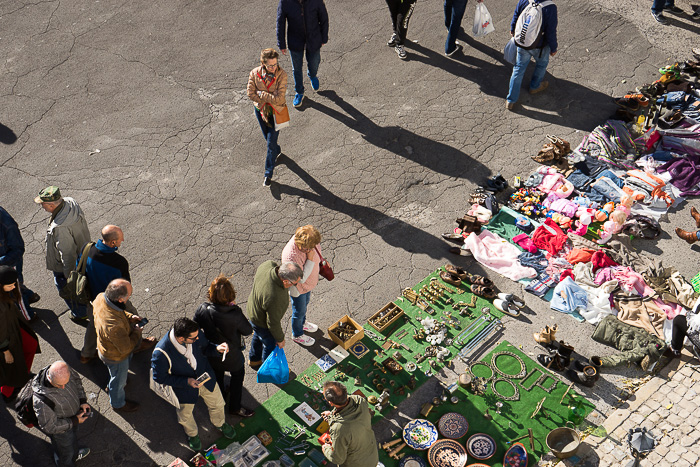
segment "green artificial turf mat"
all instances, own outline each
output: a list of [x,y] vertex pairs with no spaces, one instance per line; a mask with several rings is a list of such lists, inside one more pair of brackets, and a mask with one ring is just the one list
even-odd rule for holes
[[[450,412],[458,412],[465,416],[469,424],[469,431],[457,441],[465,447],[469,437],[477,433],[486,433],[496,441],[497,447],[496,453],[487,461],[480,461],[469,456],[467,464],[482,462],[494,467],[502,466],[503,458],[508,447],[505,443],[529,432],[527,428],[532,428],[535,444],[534,452],[530,447],[528,437],[519,441],[526,447],[529,457],[528,466],[535,466],[544,453],[549,451],[545,442],[547,434],[555,428],[565,426],[569,419],[570,411],[569,404],[580,402],[580,416],[585,417],[594,409],[594,405],[572,389],[560,405],[560,400],[567,389],[568,385],[556,379],[549,378],[541,384],[547,387],[555,381],[559,381],[550,394],[536,386],[529,391],[525,390],[518,379],[505,378],[511,380],[518,388],[520,397],[518,401],[503,400],[494,395],[490,381],[483,397],[477,396],[466,390],[460,388],[454,393],[459,399],[458,404],[443,403],[435,407],[426,418],[437,427],[440,416]],[[520,357],[525,364],[526,372],[536,369],[536,373],[526,378],[523,383],[526,387],[532,385],[542,373],[552,374],[509,343],[504,341],[479,361],[491,363],[493,354],[504,351],[511,352]],[[513,376],[521,371],[521,364],[511,356],[499,356],[496,363],[499,370]],[[514,394],[510,383],[498,382],[496,387],[505,397]],[[473,371],[476,376],[490,377],[492,370],[480,364],[474,367]],[[398,465],[398,461],[389,458],[385,451],[380,450],[380,459],[387,467]],[[546,397],[543,406],[547,416],[541,412],[533,419],[529,419],[542,397]],[[427,451],[415,451],[405,447],[401,452],[408,454],[417,454],[427,460]],[[496,403],[502,400],[501,414],[496,413]],[[487,408],[493,420],[488,420],[483,416]]]

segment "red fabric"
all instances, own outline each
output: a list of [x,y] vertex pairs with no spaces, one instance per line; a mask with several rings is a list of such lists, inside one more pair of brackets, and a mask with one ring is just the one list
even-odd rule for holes
[[559,281],[561,282],[562,281],[566,278],[569,277],[571,277],[573,281],[574,277],[573,270],[571,269],[566,269],[561,273]]
[[596,250],[585,248],[573,248],[566,257],[566,260],[571,264],[582,263],[586,263],[590,262],[592,257]]
[[540,249],[544,249],[552,255],[556,255],[561,250],[568,239],[566,235],[556,223],[552,219],[548,218],[544,221],[544,225],[540,225],[534,232],[532,236],[532,240],[535,246]]
[[[30,372],[31,368],[38,345],[38,341],[34,339],[31,335],[24,330],[20,328],[23,351],[23,355],[25,360],[27,371]],[[11,386],[0,386],[0,392],[7,397],[11,396],[15,388]],[[13,355],[16,359],[18,357]]]
[[602,251],[597,251],[592,255],[591,262],[593,265],[593,272],[596,272],[597,269],[614,266],[618,266],[618,264],[610,258],[607,254]]

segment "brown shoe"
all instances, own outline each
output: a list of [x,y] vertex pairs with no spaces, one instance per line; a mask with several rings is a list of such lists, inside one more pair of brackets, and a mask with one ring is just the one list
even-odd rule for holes
[[79,359],[82,364],[86,364],[93,360],[96,356],[86,357],[80,355]]
[[542,81],[539,87],[535,89],[530,89],[529,92],[531,94],[536,94],[541,92],[547,89],[548,85],[549,85],[548,81]]
[[457,277],[453,275],[446,271],[442,271],[439,275],[442,280],[447,283],[458,287],[461,285],[462,281]]
[[692,244],[696,242],[697,240],[697,236],[696,232],[692,232],[683,230],[679,228],[676,228],[675,231],[678,237],[679,237],[687,242],[687,243]]
[[123,406],[119,408],[114,408],[112,409],[116,412],[123,413],[135,412],[139,407],[139,403],[132,401],[127,400],[124,406]]
[[700,214],[696,209],[695,207],[691,207],[691,215],[694,219],[696,223],[696,227],[700,228]]
[[263,362],[261,361],[249,361],[248,364],[250,367],[256,371],[259,369]]
[[515,105],[514,101],[513,103],[506,101],[505,106],[506,109],[509,110],[513,110],[515,106]]
[[467,277],[467,273],[463,268],[450,264],[446,264],[444,267],[447,272],[461,280],[465,280]]
[[156,338],[152,336],[148,336],[148,337],[143,338],[139,346],[134,352],[134,353],[138,353],[152,348],[157,344],[157,340]]

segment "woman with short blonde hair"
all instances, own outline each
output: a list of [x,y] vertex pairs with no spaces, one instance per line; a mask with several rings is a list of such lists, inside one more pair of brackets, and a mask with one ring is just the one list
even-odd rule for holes
[[319,279],[319,268],[321,253],[320,243],[322,234],[312,225],[306,225],[298,228],[283,250],[282,255],[282,262],[293,262],[299,265],[303,270],[302,279],[294,286],[289,289],[292,303],[292,313],[291,322],[293,341],[301,345],[308,346],[312,345],[316,340],[304,334],[307,332],[315,332],[319,329],[316,324],[306,321],[306,316],[311,290],[315,288]]

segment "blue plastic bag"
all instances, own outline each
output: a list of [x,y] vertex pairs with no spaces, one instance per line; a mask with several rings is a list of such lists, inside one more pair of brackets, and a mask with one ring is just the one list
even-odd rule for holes
[[289,371],[288,362],[284,350],[277,346],[267,358],[257,372],[257,382],[260,383],[286,384],[289,380]]
[[504,48],[504,60],[512,65],[515,65],[517,52],[517,46],[515,43],[515,39],[511,38]]

